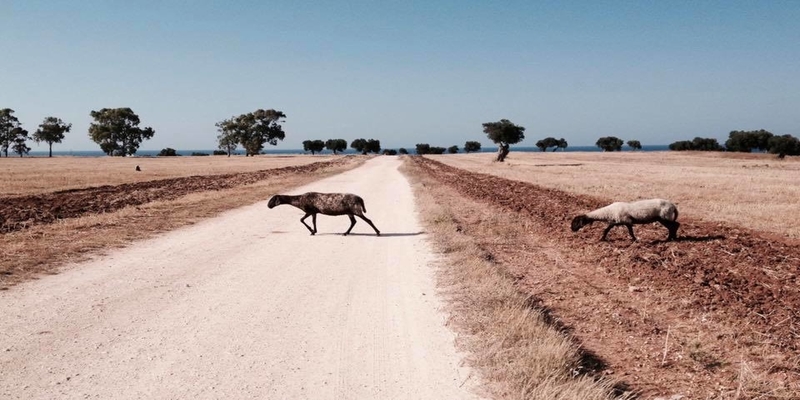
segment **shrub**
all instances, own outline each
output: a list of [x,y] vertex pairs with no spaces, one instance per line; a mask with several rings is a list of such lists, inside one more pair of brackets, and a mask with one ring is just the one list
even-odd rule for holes
[[159,156],[178,156],[178,155],[175,149],[171,148],[163,148],[158,155]]

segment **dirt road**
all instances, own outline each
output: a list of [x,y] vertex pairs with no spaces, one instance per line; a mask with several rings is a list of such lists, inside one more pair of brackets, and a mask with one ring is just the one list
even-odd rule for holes
[[430,250],[415,216],[411,188],[397,169],[401,162],[393,157],[377,157],[358,169],[302,187],[296,191],[347,191],[363,195],[369,216],[384,235],[379,237],[361,220],[348,238],[338,235],[350,226],[347,217],[318,217],[318,234],[312,238],[299,222],[302,212],[288,205],[269,210],[265,202],[230,212],[220,217],[143,242],[85,264],[68,267],[63,273],[20,285],[0,293],[0,398],[141,398],[406,399],[472,399],[476,377],[462,365],[433,284]]

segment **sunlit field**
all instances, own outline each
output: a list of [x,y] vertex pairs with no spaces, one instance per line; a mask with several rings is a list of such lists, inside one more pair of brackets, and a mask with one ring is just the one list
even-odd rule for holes
[[547,153],[515,153],[513,149],[505,163],[493,162],[494,154],[485,153],[431,156],[431,158],[456,167],[577,193],[595,196],[613,201],[626,201],[648,198],[666,198],[678,204],[681,216],[729,223],[794,238],[800,238],[800,225],[796,224],[800,211],[800,158],[790,157],[779,161],[774,155],[703,152],[663,152],[585,153],[581,152]]
[[[283,156],[271,155],[260,155],[255,157],[233,156],[191,156],[169,157],[55,157],[51,158],[29,157],[18,157],[0,158],[0,196],[11,196],[43,193],[62,190],[104,185],[111,185],[195,175],[211,175],[254,171],[289,166],[305,165],[313,162],[329,160],[341,156],[323,155],[310,156],[302,155]],[[141,171],[135,171],[138,165]]]

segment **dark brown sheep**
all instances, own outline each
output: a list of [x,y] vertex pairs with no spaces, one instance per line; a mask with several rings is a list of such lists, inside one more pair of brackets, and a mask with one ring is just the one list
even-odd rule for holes
[[[287,204],[294,206],[302,210],[306,213],[300,220],[314,236],[317,232],[316,225],[316,215],[319,213],[326,215],[346,215],[350,218],[351,224],[349,228],[343,235],[348,235],[356,223],[354,216],[358,216],[370,225],[375,231],[378,237],[381,233],[374,225],[371,220],[363,215],[366,211],[363,199],[357,195],[346,193],[326,193],[308,192],[301,195],[276,195],[271,198],[268,203],[268,207],[271,209],[278,205]],[[313,228],[307,225],[304,221],[308,216],[312,217]]]

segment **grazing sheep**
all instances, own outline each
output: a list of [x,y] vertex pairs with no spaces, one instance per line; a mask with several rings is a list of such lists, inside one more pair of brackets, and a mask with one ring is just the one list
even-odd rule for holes
[[617,202],[585,214],[577,216],[572,220],[571,229],[576,232],[583,227],[597,221],[604,221],[609,223],[602,236],[601,241],[606,240],[606,236],[613,227],[620,225],[626,226],[630,235],[634,241],[637,239],[633,231],[632,224],[645,224],[655,222],[659,222],[669,230],[667,241],[677,239],[677,231],[680,225],[677,221],[678,213],[676,206],[672,202],[661,199],[650,199],[627,203],[623,202]]
[[[349,228],[343,235],[348,235],[356,223],[354,215],[358,216],[370,225],[375,231],[378,237],[381,233],[374,225],[363,213],[366,211],[363,199],[357,195],[346,193],[325,193],[309,192],[301,195],[294,196],[288,195],[275,195],[269,200],[268,205],[270,209],[282,204],[288,204],[296,207],[302,210],[307,214],[300,220],[314,236],[317,231],[316,226],[316,215],[319,213],[326,215],[346,215],[350,218],[351,224]],[[313,228],[307,225],[304,221],[308,216],[312,216]]]

